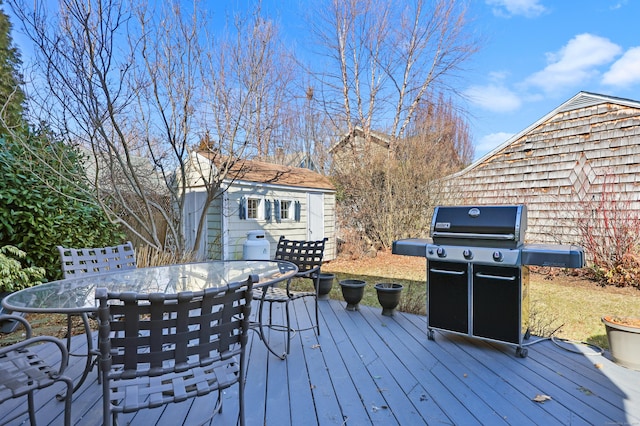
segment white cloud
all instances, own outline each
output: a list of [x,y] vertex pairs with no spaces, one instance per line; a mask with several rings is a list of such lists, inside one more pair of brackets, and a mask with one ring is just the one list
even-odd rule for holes
[[635,47],[628,50],[621,58],[617,60],[603,76],[602,82],[607,85],[616,86],[629,86],[640,82],[640,47]]
[[514,135],[513,133],[499,132],[483,136],[475,145],[476,158],[480,158],[487,153],[496,148],[509,139]]
[[464,92],[465,96],[473,103],[484,109],[494,112],[510,112],[518,109],[521,105],[521,101],[515,93],[501,85],[491,84],[484,86],[471,86]]
[[547,54],[548,65],[541,71],[535,73],[526,79],[526,83],[538,87],[549,92],[565,87],[581,86],[588,80],[598,73],[598,67],[610,63],[621,51],[621,47],[605,38],[586,33],[576,36],[557,52]]
[[539,0],[485,0],[488,5],[494,6],[492,10],[495,16],[506,17],[521,15],[530,18],[538,16],[546,12],[546,8],[543,5],[539,4]]

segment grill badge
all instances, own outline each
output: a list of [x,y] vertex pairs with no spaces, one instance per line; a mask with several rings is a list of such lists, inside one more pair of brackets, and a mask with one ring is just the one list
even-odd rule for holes
[[468,212],[468,215],[473,218],[475,218],[479,216],[480,215],[480,211],[479,209],[474,207],[475,208],[471,208]]
[[450,229],[451,224],[449,223],[451,222],[436,222],[435,227],[435,229]]

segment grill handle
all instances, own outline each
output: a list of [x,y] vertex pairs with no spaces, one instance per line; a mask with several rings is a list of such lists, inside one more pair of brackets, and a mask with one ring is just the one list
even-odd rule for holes
[[505,276],[499,276],[486,274],[478,272],[478,273],[474,274],[479,278],[507,281],[513,281],[517,278],[514,276],[509,276],[511,277]]
[[430,268],[430,271],[434,273],[444,274],[451,275],[461,275],[465,274],[466,271],[462,271],[446,270]]
[[432,237],[451,238],[459,238],[480,239],[503,240],[511,241],[515,239],[515,234],[491,234],[469,233],[461,233],[445,232],[435,231],[432,233]]

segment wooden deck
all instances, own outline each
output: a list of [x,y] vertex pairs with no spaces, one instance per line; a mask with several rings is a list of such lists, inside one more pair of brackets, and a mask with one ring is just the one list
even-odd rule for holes
[[[513,346],[467,338],[450,333],[437,333],[433,342],[426,338],[426,317],[399,313],[391,318],[380,315],[381,309],[364,307],[358,312],[345,311],[343,301],[321,301],[321,336],[317,337],[310,330],[295,335],[290,355],[284,362],[268,353],[256,333],[251,333],[246,396],[248,425],[326,425],[513,424],[517,425],[640,424],[640,373],[621,367],[583,346],[584,354],[571,353],[548,340],[527,347],[530,355],[524,359],[515,357]],[[211,414],[215,396],[205,396],[181,403],[121,416],[121,424],[144,425],[191,425],[203,423]],[[74,397],[72,417],[75,425],[98,425],[101,421],[100,388],[94,371]],[[63,405],[52,397],[57,389],[40,391],[37,396],[38,424],[60,425]],[[224,411],[211,424],[230,425],[236,422],[237,410],[235,385],[224,394]],[[0,405],[0,419],[5,419],[16,409],[26,408],[26,400],[12,400]],[[300,300],[295,305],[299,329],[310,325],[307,304]],[[77,379],[83,365],[75,357],[68,373]],[[83,350],[84,336],[76,336],[74,340],[75,350]],[[548,395],[551,399],[543,403],[532,401],[538,395]],[[26,416],[9,424],[28,423]],[[281,333],[273,337],[284,347]]]

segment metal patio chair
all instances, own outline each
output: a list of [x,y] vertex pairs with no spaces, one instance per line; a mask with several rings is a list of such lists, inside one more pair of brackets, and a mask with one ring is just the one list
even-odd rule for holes
[[[136,265],[135,250],[132,243],[129,241],[123,244],[105,247],[85,248],[71,248],[57,245],[64,279],[90,275],[94,275],[122,270],[135,269]],[[89,336],[90,330],[90,324],[86,313],[67,315],[67,350],[71,351],[72,323],[72,319],[74,315],[79,315],[82,320],[85,331]],[[80,387],[84,381],[85,377],[83,376],[76,388]],[[91,352],[92,348],[90,345],[89,349]],[[90,363],[91,359],[86,361]]]
[[[137,267],[136,263],[135,252],[132,243],[129,241],[123,244],[114,246],[91,248],[69,248],[61,246],[57,246],[61,263],[63,275],[64,279],[77,277],[85,275],[92,275],[129,269],[134,269]],[[72,323],[72,315],[68,315],[67,330],[67,350],[70,350],[70,346]],[[89,328],[88,320],[86,314],[79,314],[82,318],[86,332]]]
[[[98,304],[100,368],[103,388],[103,425],[116,424],[118,413],[131,412],[146,408],[152,408],[217,391],[217,402],[211,417],[222,410],[222,391],[238,382],[239,422],[244,425],[245,348],[247,344],[253,285],[259,278],[254,275],[245,281],[195,292],[140,294],[132,292],[110,293],[104,288],[98,288],[95,293]],[[121,317],[120,321],[110,321],[115,316]]]
[[[300,298],[313,298],[315,307],[315,325],[309,328],[314,328],[319,336],[320,332],[318,304],[318,292],[320,275],[326,239],[316,241],[294,240],[289,240],[281,236],[276,247],[275,260],[284,260],[295,264],[298,268],[298,272],[294,277],[312,279],[315,288],[308,291],[291,290],[291,279],[287,281],[285,288],[274,286],[265,289],[261,288],[254,290],[253,300],[259,300],[258,318],[261,338],[265,339],[264,328],[281,329],[287,332],[286,345],[286,353],[278,355],[269,347],[271,352],[283,359],[290,353],[290,341],[293,333],[301,330],[295,330],[291,327],[290,310],[290,302]],[[273,303],[284,303],[286,312],[286,325],[272,324],[272,309]],[[269,322],[266,326],[262,320],[264,303],[269,303]]]
[[63,278],[71,278],[86,274],[96,274],[136,268],[136,264],[135,251],[130,241],[124,244],[108,247],[86,248],[68,248],[61,246],[57,246],[59,253],[62,266]]
[[[45,336],[32,337],[32,330],[26,319],[17,315],[0,315],[0,321],[7,320],[12,320],[23,325],[25,329],[25,340],[0,348],[0,404],[12,398],[16,398],[27,395],[28,409],[31,425],[36,426],[34,391],[42,389],[61,382],[67,387],[63,399],[65,404],[64,417],[64,425],[70,425],[71,413],[71,404],[73,384],[72,379],[62,374],[67,367],[68,353],[64,343],[55,337]],[[47,355],[47,363],[30,347],[40,344],[52,344],[59,349],[60,355],[59,368],[54,368],[50,363],[51,359],[56,357]],[[12,419],[1,419],[9,424],[18,417]]]

